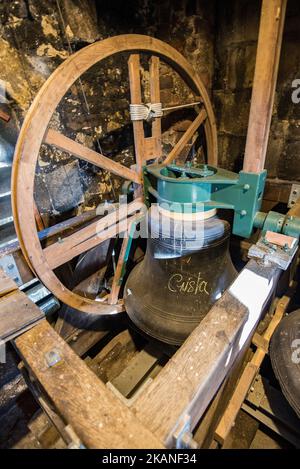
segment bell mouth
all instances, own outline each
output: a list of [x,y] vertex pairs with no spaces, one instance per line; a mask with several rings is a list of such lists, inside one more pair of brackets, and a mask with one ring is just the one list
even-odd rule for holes
[[[151,236],[148,237],[146,254],[143,260],[133,268],[128,277],[124,289],[124,302],[126,311],[133,324],[142,332],[162,342],[177,346],[181,345],[198,324],[203,320],[213,305],[235,278],[236,273],[230,257],[228,248],[229,244],[230,226],[228,222],[220,219],[214,213],[207,219],[189,221],[176,219],[166,209],[163,213],[157,205],[152,205],[149,211],[148,225]],[[202,231],[193,232],[191,225],[201,225]],[[164,218],[168,218],[169,224],[165,223]]]

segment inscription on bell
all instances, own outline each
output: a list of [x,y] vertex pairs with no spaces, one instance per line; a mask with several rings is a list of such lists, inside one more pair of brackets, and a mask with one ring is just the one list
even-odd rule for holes
[[176,273],[171,276],[168,282],[168,287],[169,291],[176,293],[180,292],[181,293],[187,293],[196,295],[200,293],[204,293],[208,295],[210,294],[208,290],[208,282],[202,278],[201,272],[199,272],[196,279],[193,277],[188,277],[188,279],[184,279],[183,275],[179,273]]

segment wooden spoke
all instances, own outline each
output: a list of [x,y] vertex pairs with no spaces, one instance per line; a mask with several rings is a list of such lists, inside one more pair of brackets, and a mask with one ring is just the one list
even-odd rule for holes
[[[160,89],[159,70],[160,59],[156,56],[152,56],[150,62],[150,95],[152,104],[160,102]],[[161,138],[161,118],[158,117],[153,120],[152,125],[152,136],[156,141],[156,150],[157,152],[156,157],[160,157],[162,155]]]
[[72,259],[76,256],[94,247],[104,241],[122,232],[126,232],[129,225],[135,219],[135,215],[127,219],[127,216],[132,214],[142,208],[143,204],[139,199],[112,212],[101,219],[94,222],[75,233],[47,247],[43,251],[48,265],[52,270]]
[[177,143],[171,151],[168,156],[164,161],[163,164],[168,164],[172,162],[179,155],[191,138],[200,125],[204,122],[207,117],[206,109],[202,109],[196,118],[188,128],[184,134]]
[[61,150],[68,152],[79,158],[99,167],[124,178],[138,183],[142,182],[140,178],[136,173],[136,172],[116,162],[93,150],[88,148],[81,144],[75,141],[52,129],[48,129],[43,142],[55,146]]
[[[140,59],[139,54],[131,54],[128,61],[129,80],[130,86],[131,104],[142,104],[142,100],[140,78]],[[140,176],[141,175],[144,158],[144,133],[143,120],[139,121],[133,121],[134,142],[135,146],[135,153],[137,172]]]

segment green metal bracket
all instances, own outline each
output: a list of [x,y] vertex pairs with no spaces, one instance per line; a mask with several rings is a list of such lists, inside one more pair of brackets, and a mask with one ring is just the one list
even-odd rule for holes
[[234,210],[233,234],[248,238],[253,230],[254,219],[261,206],[266,176],[266,171],[256,174],[241,171],[239,174],[219,168],[207,165],[199,165],[198,167],[173,165],[151,165],[143,167],[145,199],[149,205],[151,195],[155,197],[159,205],[168,204],[169,210],[177,212],[187,211],[191,212],[204,211],[215,208],[230,209]]
[[298,217],[282,214],[275,212],[271,211],[267,214],[262,212],[257,212],[254,219],[254,227],[259,228],[264,232],[269,231],[280,233],[290,236],[294,237],[299,238],[300,232],[300,218]]
[[136,230],[137,225],[144,219],[145,215],[142,215],[139,217],[134,221],[132,223],[129,230],[128,235],[128,241],[124,257],[120,276],[118,284],[121,285],[123,281],[125,273],[126,273],[126,267],[131,247],[133,238]]

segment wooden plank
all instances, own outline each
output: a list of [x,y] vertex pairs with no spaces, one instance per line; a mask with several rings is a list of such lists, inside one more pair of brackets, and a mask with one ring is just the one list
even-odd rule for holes
[[13,291],[18,289],[17,285],[16,284],[11,278],[7,276],[5,272],[0,267],[0,297],[9,293]]
[[42,231],[45,227],[44,223],[37,206],[35,202],[35,200],[33,204],[34,210],[34,214],[38,231]]
[[[71,349],[46,321],[42,322],[28,332],[17,338],[15,342],[16,347],[24,362],[44,389],[54,404],[61,417],[71,426],[82,443],[88,448],[113,448],[117,449],[126,448],[162,448],[160,441],[145,428],[124,405],[107,390],[105,386],[86,365]],[[50,367],[46,358],[50,351],[55,351],[58,355],[59,361]]]
[[[250,362],[247,365],[231,398],[228,406],[221,419],[215,432],[215,438],[220,444],[224,444],[234,423],[238,413],[245,399],[251,385],[256,375],[267,352],[266,346],[259,346]],[[290,301],[296,286],[294,282],[287,295],[281,298],[277,306],[273,317],[262,338],[265,343],[269,344],[270,340],[286,309]]]
[[11,117],[7,113],[2,110],[0,110],[0,119],[1,119],[6,122],[9,122]]
[[262,5],[257,51],[255,70],[252,94],[249,120],[243,169],[244,171],[258,173],[264,169],[265,160],[269,134],[276,84],[280,54],[282,40],[282,36],[287,0],[263,0]]
[[163,369],[157,377],[137,400],[133,407],[140,420],[168,446],[172,446],[172,436],[176,427],[184,417],[190,416],[192,430],[197,423],[215,394],[232,365],[237,358],[243,351],[245,345],[254,332],[263,310],[275,287],[279,274],[279,269],[273,266],[260,266],[256,261],[251,260],[237,278],[230,288],[226,291]]
[[244,353],[240,354],[238,358],[235,362],[232,368],[228,373],[201,420],[194,433],[194,439],[198,444],[199,448],[209,448],[215,440],[214,437],[215,430],[220,419],[226,408],[242,372],[245,364],[246,358],[251,351],[246,347]]
[[151,136],[153,137],[148,137],[144,139],[144,157],[145,161],[152,159],[158,158],[161,154],[161,140],[159,140],[155,137]]
[[75,233],[56,242],[47,247],[43,251],[44,255],[49,267],[53,269],[65,263],[80,254],[121,232],[127,231],[127,229],[130,223],[136,217],[134,216],[127,219],[127,216],[139,210],[143,205],[139,198],[135,200],[135,201],[110,213],[109,214],[85,227]]
[[33,325],[37,321],[41,320],[45,317],[44,313],[26,296],[26,294],[18,290],[17,290],[9,294],[0,298],[0,338],[2,341],[6,341],[10,340],[17,335]]
[[82,232],[86,233],[85,229],[81,230],[77,234],[79,236],[72,235],[68,237],[62,242],[58,242],[51,245],[44,250],[47,263],[50,269],[54,269],[67,262],[77,256],[91,249],[109,239],[116,236],[121,233],[125,232],[128,228],[128,224],[135,220],[137,216],[133,215],[127,219],[124,219],[117,223],[101,231],[97,231],[92,237],[85,237]]
[[[86,211],[81,214],[66,220],[58,223],[54,225],[43,229],[42,231],[38,232],[38,236],[40,241],[47,240],[68,230],[72,230],[80,225],[89,221],[97,217],[96,209]],[[9,254],[13,254],[19,251],[20,253],[20,244],[18,240],[13,242],[0,248],[0,257]]]
[[[150,73],[150,96],[152,104],[160,102],[160,88],[159,71],[159,67],[160,61],[158,56],[152,56],[150,60],[149,75]],[[156,154],[156,158],[162,156],[161,135],[161,117],[156,117],[152,123],[152,137],[154,137],[156,143],[155,148]],[[149,156],[146,152],[146,156],[149,157]]]
[[215,440],[223,445],[227,436],[231,429],[234,424],[237,414],[241,407],[258,370],[257,367],[250,362],[247,365],[240,380],[226,409],[219,423],[215,432]]
[[[131,54],[128,61],[129,78],[130,86],[131,104],[142,104],[142,100],[140,78],[140,59],[139,54]],[[135,148],[136,168],[138,176],[141,178],[142,171],[142,167],[144,162],[144,135],[143,120],[138,121],[133,121],[134,142]]]
[[48,129],[44,138],[44,143],[53,145],[62,150],[72,154],[81,159],[108,171],[120,177],[139,183],[141,182],[140,177],[132,170],[89,148],[75,141],[52,129]]
[[157,364],[162,355],[162,353],[152,344],[148,343],[144,348],[131,359],[126,368],[115,378],[110,382],[125,398],[129,398],[130,396],[140,383],[146,379],[146,378]]
[[[185,414],[193,417],[194,426],[199,419],[224,378],[221,368],[228,371],[228,367],[225,366],[229,349],[237,342],[239,333],[247,317],[247,310],[226,292],[204,319],[165,366],[155,380],[149,385],[145,391],[136,401],[133,408],[139,419],[169,447],[173,445],[172,436],[176,427]],[[219,374],[222,375],[218,384]]]
[[298,241],[298,239],[291,236],[285,235],[281,233],[276,233],[272,231],[267,230],[265,234],[265,239],[268,243],[283,247],[287,246],[290,249],[292,249]]
[[180,139],[176,144],[167,157],[164,161],[163,163],[165,164],[169,164],[176,159],[177,156],[181,153],[185,146],[187,144],[201,124],[204,122],[207,117],[207,114],[204,108],[199,113],[198,115]]
[[289,199],[290,194],[292,185],[295,182],[268,178],[266,181],[264,194],[263,197],[264,200],[287,203]]

